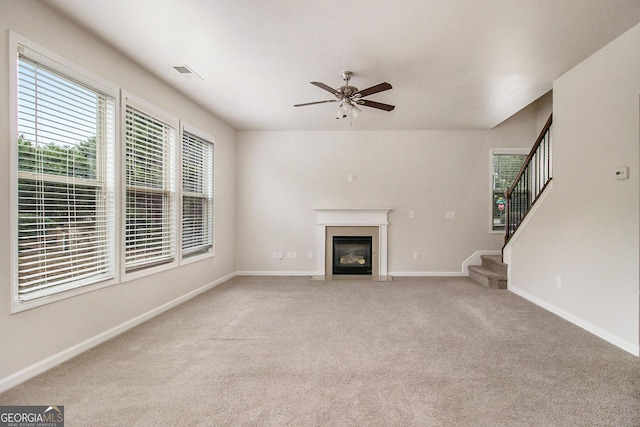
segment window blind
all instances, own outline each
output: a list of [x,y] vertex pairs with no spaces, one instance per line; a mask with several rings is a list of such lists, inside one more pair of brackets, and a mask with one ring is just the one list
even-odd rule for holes
[[17,104],[18,227],[17,231],[18,251],[17,261],[18,301],[29,301],[66,290],[114,278],[114,158],[115,136],[115,98],[96,90],[21,54],[18,59]]
[[125,116],[126,128],[126,192],[125,235],[125,270],[129,272],[171,262],[175,259],[175,236],[174,199],[175,177],[172,154],[175,143],[175,128],[154,117],[127,104]]
[[183,258],[199,254],[211,252],[213,248],[213,157],[214,149],[213,144],[187,131],[183,131],[182,152],[182,250]]

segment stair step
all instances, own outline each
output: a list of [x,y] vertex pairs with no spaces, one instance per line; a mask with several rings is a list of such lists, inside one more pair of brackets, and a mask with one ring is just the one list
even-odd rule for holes
[[469,273],[469,277],[481,284],[490,288],[501,289],[507,289],[507,277],[506,273],[502,274],[484,266],[468,266]]
[[483,267],[492,270],[497,273],[505,276],[506,278],[507,272],[507,265],[502,262],[502,255],[482,255],[481,258]]

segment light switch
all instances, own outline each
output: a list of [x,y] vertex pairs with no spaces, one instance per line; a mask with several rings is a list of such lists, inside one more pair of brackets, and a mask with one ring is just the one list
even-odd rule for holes
[[445,214],[445,218],[448,219],[455,219],[455,212],[453,211],[447,211]]

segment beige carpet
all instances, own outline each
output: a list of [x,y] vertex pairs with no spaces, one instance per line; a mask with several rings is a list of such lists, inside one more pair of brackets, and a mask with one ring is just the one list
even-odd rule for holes
[[465,278],[398,278],[393,282],[342,281],[312,282],[308,278],[238,277],[0,396],[0,405],[64,404],[67,426],[325,425],[330,426],[636,426],[640,425],[640,360],[509,292],[484,288]]

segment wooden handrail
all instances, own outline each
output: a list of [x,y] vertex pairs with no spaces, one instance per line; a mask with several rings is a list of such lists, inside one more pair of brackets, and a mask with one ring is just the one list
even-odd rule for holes
[[551,162],[551,141],[550,130],[552,123],[552,114],[546,123],[509,189],[505,191],[506,207],[505,238],[505,246],[533,205],[552,179]]
[[506,190],[505,195],[507,197],[511,195],[522,177],[532,159],[536,153],[541,144],[545,139],[545,137],[551,126],[552,122],[553,115],[551,114],[543,128],[535,143],[533,147],[524,161],[522,166],[520,170],[514,179],[513,183],[510,188]]

